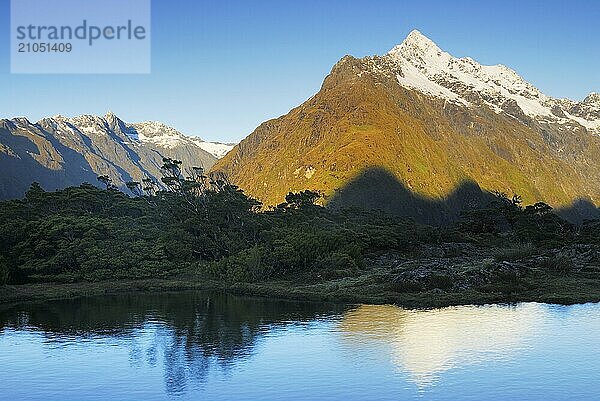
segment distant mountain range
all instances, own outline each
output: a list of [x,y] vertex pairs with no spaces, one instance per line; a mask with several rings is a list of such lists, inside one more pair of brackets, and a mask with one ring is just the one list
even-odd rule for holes
[[21,197],[33,181],[38,182],[48,191],[87,182],[97,184],[97,175],[109,175],[116,185],[123,187],[127,181],[149,178],[159,181],[163,156],[182,160],[186,167],[201,166],[208,170],[215,162],[232,148],[233,144],[206,142],[194,137],[189,137],[159,122],[125,123],[113,114],[109,113],[103,117],[87,115],[70,118],[56,116],[33,123],[24,118],[0,119],[0,199],[5,199]]
[[427,215],[428,211],[418,210],[425,205],[459,204],[464,200],[476,202],[488,191],[497,190],[521,195],[526,204],[542,200],[556,207],[567,207],[574,202],[585,203],[592,211],[600,202],[600,94],[592,93],[583,100],[555,99],[544,94],[504,65],[484,66],[469,58],[456,58],[445,52],[418,31],[413,31],[403,42],[384,55],[360,58],[345,55],[333,68],[318,93],[284,116],[264,123],[212,167],[215,173],[224,174],[250,194],[269,204],[281,202],[288,191],[311,189],[324,191],[332,205],[381,208],[394,213],[416,216]]

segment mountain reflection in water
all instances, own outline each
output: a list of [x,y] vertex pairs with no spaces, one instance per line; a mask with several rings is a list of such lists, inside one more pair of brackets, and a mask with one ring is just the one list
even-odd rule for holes
[[136,294],[74,299],[22,305],[0,311],[0,335],[7,330],[26,330],[39,333],[47,346],[66,347],[92,341],[120,347],[128,347],[129,362],[134,368],[146,364],[152,367],[160,360],[164,361],[164,375],[166,391],[172,394],[183,393],[188,385],[197,387],[203,383],[212,366],[226,371],[234,363],[251,355],[258,340],[275,327],[301,324],[341,312],[343,307],[334,305],[285,301],[275,301],[262,298],[237,297],[218,293],[185,292],[162,294]]
[[363,347],[387,346],[393,362],[399,369],[408,371],[412,379],[420,386],[432,383],[440,372],[459,366],[505,358],[509,358],[533,337],[536,329],[542,325],[546,316],[545,308],[538,304],[524,304],[518,307],[496,306],[479,307],[475,306],[452,307],[432,310],[407,310],[393,306],[363,305],[345,314],[338,328],[345,341],[349,341],[351,349],[359,350]]
[[529,303],[514,305],[463,306],[426,310],[409,310],[394,306],[348,305],[294,302],[202,292],[120,295],[34,303],[0,307],[0,399],[57,401],[122,399],[151,401],[177,398],[181,401],[202,399],[219,400],[396,400],[401,399],[460,400],[535,400],[596,399],[600,389],[600,374],[597,369],[600,358],[600,304],[565,306]]

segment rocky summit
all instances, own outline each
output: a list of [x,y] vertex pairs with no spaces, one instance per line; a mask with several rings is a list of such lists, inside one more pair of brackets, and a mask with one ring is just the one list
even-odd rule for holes
[[412,31],[403,42],[384,55],[360,58],[345,55],[333,68],[318,93],[282,117],[264,122],[213,167],[215,173],[224,174],[250,194],[269,204],[278,204],[289,191],[309,189],[324,191],[330,205],[380,208],[394,213],[415,216],[443,213],[466,201],[481,201],[490,190],[520,195],[525,203],[543,201],[555,207],[569,207],[575,202],[595,212],[600,200],[600,96],[594,92],[580,102],[547,96],[505,65],[484,66],[469,58],[457,58],[444,51],[418,31]]

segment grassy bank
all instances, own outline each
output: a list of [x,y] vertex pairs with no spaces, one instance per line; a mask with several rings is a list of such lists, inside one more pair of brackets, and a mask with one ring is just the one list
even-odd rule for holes
[[398,292],[391,289],[389,283],[384,281],[385,275],[381,271],[350,279],[346,278],[311,284],[282,281],[262,283],[228,283],[184,277],[164,279],[129,280],[70,283],[49,283],[0,286],[0,304],[5,304],[106,295],[111,294],[143,292],[167,292],[197,290],[217,290],[239,295],[249,295],[280,299],[377,304],[393,304],[413,308],[441,307],[455,305],[524,302],[539,302],[561,304],[600,302],[600,280],[583,276],[561,277],[547,277],[532,283],[531,288],[516,292],[498,291],[484,292],[472,289],[461,291],[442,291],[438,289],[419,292]]

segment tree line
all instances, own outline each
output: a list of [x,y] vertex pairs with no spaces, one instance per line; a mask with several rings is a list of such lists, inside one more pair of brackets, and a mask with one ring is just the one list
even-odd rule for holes
[[488,207],[466,211],[460,220],[448,227],[431,227],[403,218],[385,215],[377,211],[349,210],[334,211],[318,204],[323,194],[309,190],[288,194],[280,205],[267,208],[222,177],[211,177],[200,167],[184,169],[180,161],[164,158],[162,168],[163,176],[160,183],[148,179],[126,183],[126,191],[119,190],[106,175],[97,178],[104,188],[99,188],[88,183],[49,193],[34,182],[23,199],[0,202],[0,284],[18,284],[36,282],[66,282],[165,277],[192,272],[200,277],[235,282],[253,282],[286,279],[314,282],[333,278],[357,276],[365,267],[365,256],[385,252],[409,253],[421,244],[447,242],[473,242],[492,245],[508,241],[526,241],[541,247],[550,247],[579,242],[600,244],[600,222],[590,221],[581,226],[574,226],[553,213],[548,204],[523,205],[519,197],[497,192]]

